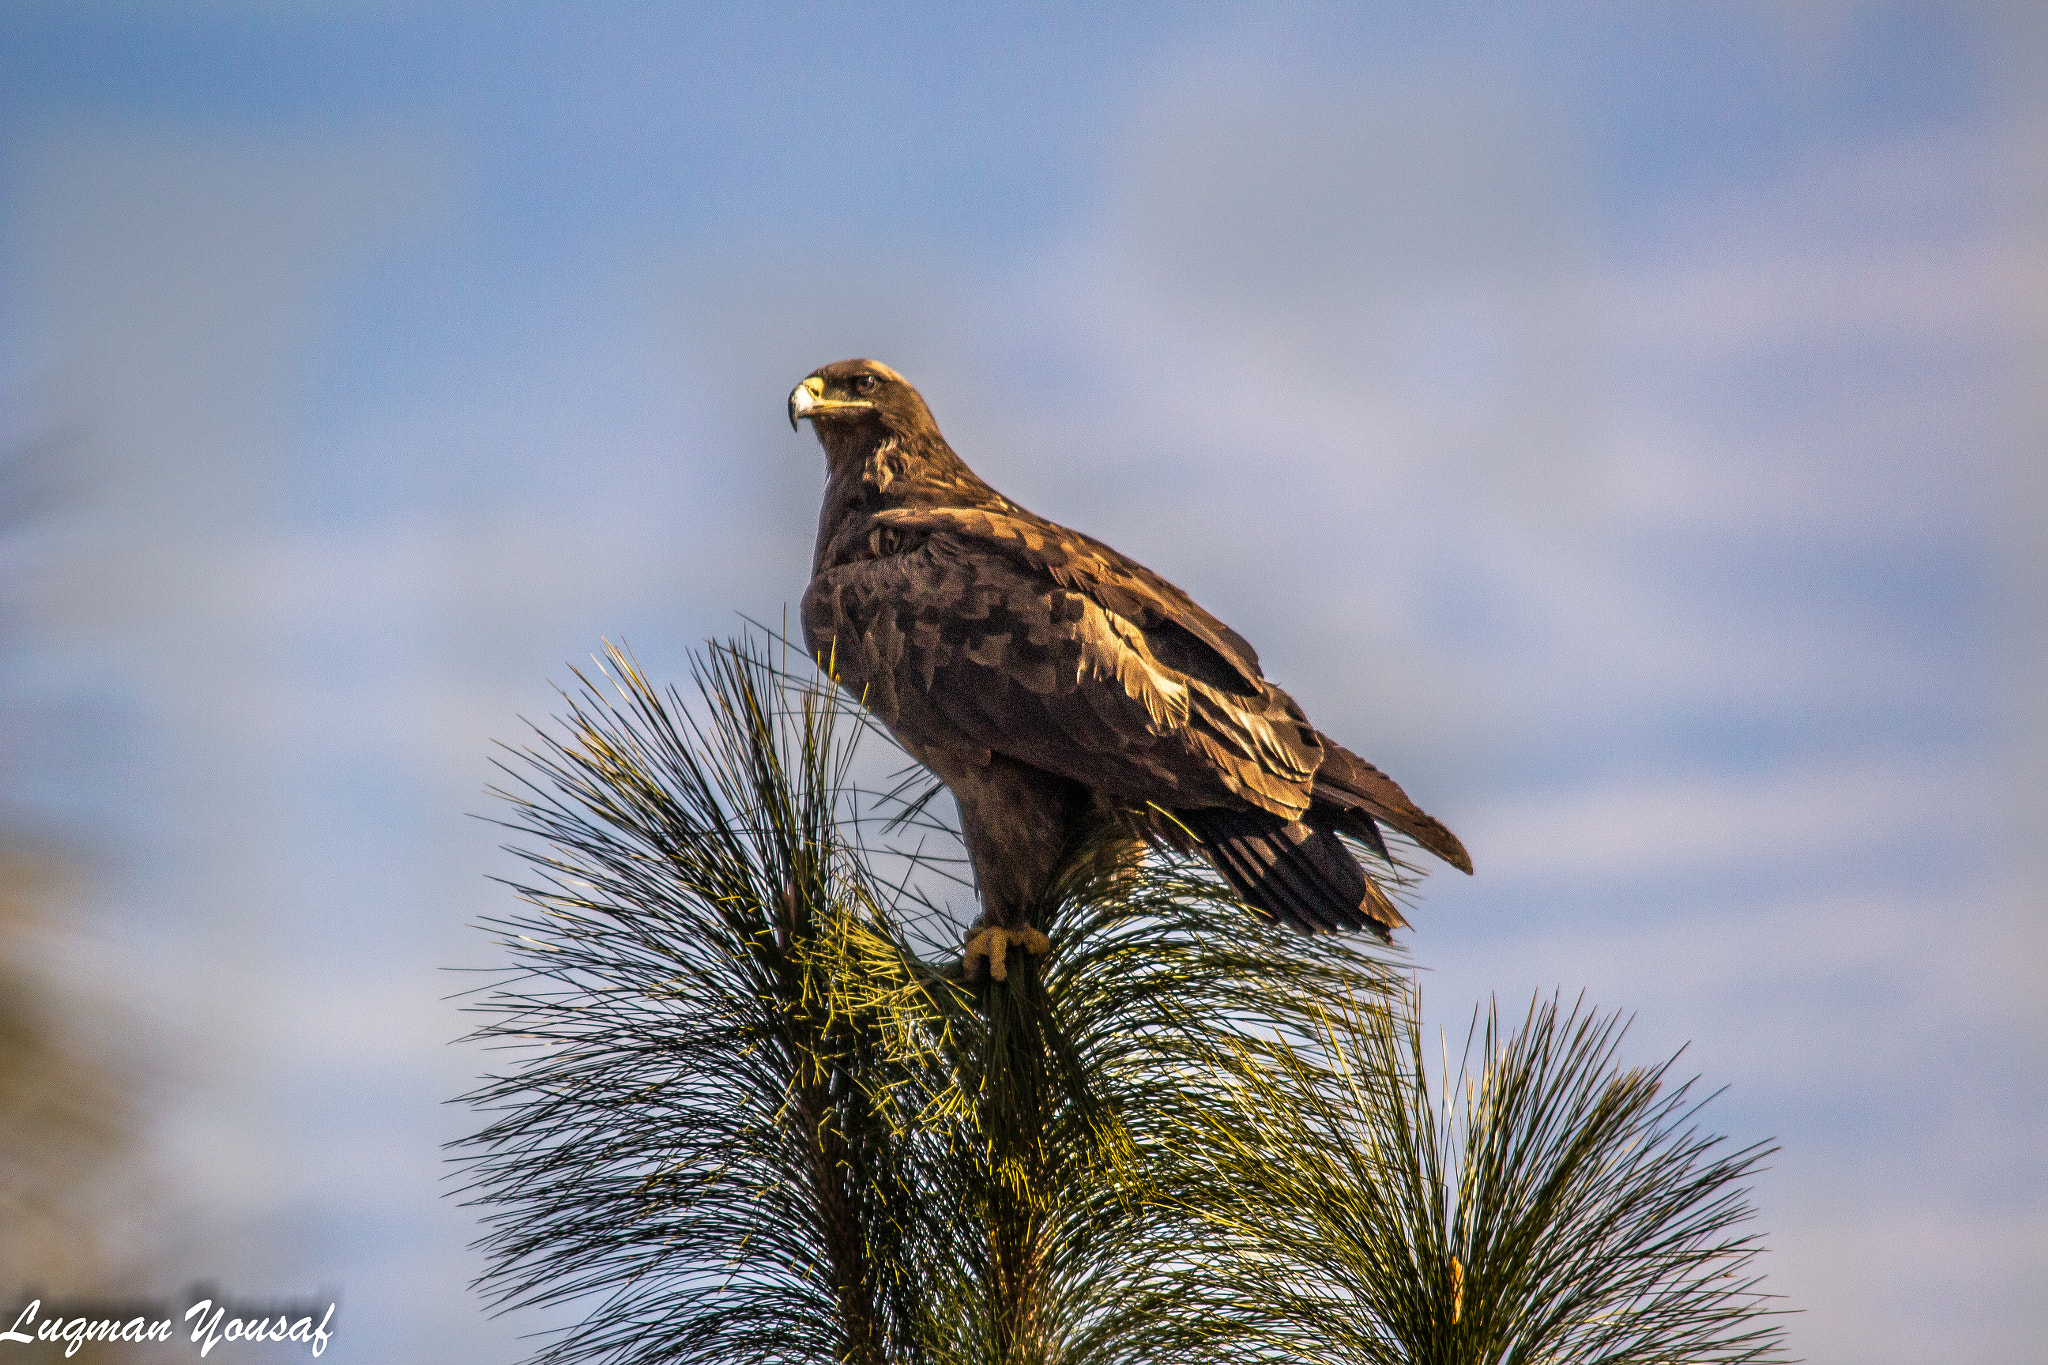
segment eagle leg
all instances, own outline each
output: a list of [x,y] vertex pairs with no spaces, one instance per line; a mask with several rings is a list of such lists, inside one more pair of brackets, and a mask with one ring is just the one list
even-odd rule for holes
[[927,744],[912,752],[936,772],[954,796],[983,911],[980,922],[1015,933],[1043,916],[1048,898],[1073,846],[1090,822],[1091,805],[1087,789],[1070,780],[1031,767],[1009,756],[967,746],[964,761],[960,749]]

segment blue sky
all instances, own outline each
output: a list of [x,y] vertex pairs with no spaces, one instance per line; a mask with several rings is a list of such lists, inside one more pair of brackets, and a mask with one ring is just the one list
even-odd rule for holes
[[148,1275],[347,1294],[340,1360],[514,1360],[523,1323],[486,1321],[468,1292],[474,1224],[437,1182],[472,1057],[442,968],[490,960],[472,919],[501,906],[484,796],[490,742],[551,709],[547,682],[612,636],[671,673],[695,641],[780,612],[802,589],[821,478],[815,449],[781,424],[788,386],[826,359],[875,354],[911,376],[966,459],[1019,502],[1105,538],[1171,576],[1255,642],[1272,676],[1467,837],[1480,875],[1429,881],[1410,942],[1433,1011],[1455,1031],[1478,999],[1560,989],[1635,1012],[1638,1061],[1689,1043],[1725,1131],[1784,1144],[1758,1195],[1797,1353],[1815,1362],[2023,1361],[2043,1333],[2044,1199],[2040,772],[2048,751],[2043,368],[2048,368],[2048,30],[2024,7],[1918,5],[1442,7],[286,6],[12,5],[0,22],[0,427],[14,445],[54,433],[81,496],[5,543],[0,795],[18,826],[101,852],[76,970],[122,983],[124,1029],[160,1077],[152,1148],[162,1205],[135,1237]]

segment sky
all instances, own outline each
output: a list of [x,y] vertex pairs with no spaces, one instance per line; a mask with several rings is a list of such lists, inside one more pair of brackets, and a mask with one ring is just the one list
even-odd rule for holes
[[1475,1004],[1560,991],[1636,1016],[1624,1054],[1728,1087],[1708,1113],[1718,1131],[1781,1145],[1755,1195],[1795,1355],[1823,1364],[2031,1361],[2048,1329],[2048,1019],[2041,889],[2048,874],[2048,23],[2024,5],[953,6],[219,4],[13,4],[0,11],[0,436],[12,458],[0,550],[0,811],[17,835],[71,850],[91,871],[65,970],[94,984],[98,1024],[147,1076],[152,1195],[132,1232],[135,1283],[342,1296],[333,1360],[512,1362],[541,1318],[488,1318],[468,1285],[481,1266],[439,1146],[476,1124],[452,1099],[483,1069],[453,995],[494,952],[475,920],[509,906],[489,813],[492,746],[557,708],[549,685],[612,638],[672,678],[698,643],[792,608],[805,583],[823,468],[782,412],[790,385],[824,361],[868,354],[909,376],[962,456],[1015,501],[1105,539],[1170,577],[1257,645],[1268,674],[1465,838],[1479,873],[1426,881],[1408,942],[1433,1022],[1460,1036]]

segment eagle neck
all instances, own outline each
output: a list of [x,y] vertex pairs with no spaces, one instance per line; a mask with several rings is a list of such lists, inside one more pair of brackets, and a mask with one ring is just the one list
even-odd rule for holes
[[827,442],[828,483],[821,510],[813,573],[824,570],[829,545],[854,521],[864,521],[878,512],[905,507],[1007,506],[999,494],[972,472],[941,437],[919,433],[903,435],[888,432],[880,437]]

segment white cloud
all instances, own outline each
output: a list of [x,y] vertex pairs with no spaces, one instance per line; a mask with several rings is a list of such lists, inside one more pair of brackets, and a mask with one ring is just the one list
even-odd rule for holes
[[1525,794],[1511,803],[1480,807],[1468,819],[1473,847],[1485,850],[1489,880],[1517,884],[1683,876],[1717,868],[1736,874],[1783,864],[1814,865],[1882,847],[1967,840],[1984,826],[1997,793],[1986,773],[1969,767],[1877,761],[1847,766],[1813,767],[1703,779],[1668,778],[1647,783]]

